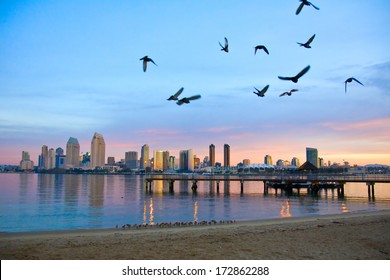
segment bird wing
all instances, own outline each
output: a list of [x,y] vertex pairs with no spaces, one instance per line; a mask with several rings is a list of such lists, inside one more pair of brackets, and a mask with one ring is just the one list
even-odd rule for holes
[[201,95],[196,95],[186,98],[189,100],[194,100],[202,98],[201,97]]
[[319,7],[318,7],[314,5],[310,2],[309,3],[310,5],[317,10],[319,10]]
[[260,94],[264,95],[267,90],[268,90],[269,86],[268,84],[267,86],[266,86],[261,90]]
[[147,66],[147,61],[145,58],[143,61],[143,71],[146,72]]
[[311,44],[311,43],[314,39],[315,37],[315,33],[306,43],[307,45]]
[[347,91],[347,79],[345,82],[345,94]]
[[174,98],[176,98],[177,99],[179,95],[183,92],[184,88],[182,88],[184,87],[180,88],[178,92],[175,94],[174,93]]
[[182,100],[180,100],[176,102],[177,105],[181,105],[185,102]]
[[297,79],[298,79],[303,76],[303,75],[309,71],[310,67],[310,65],[307,66],[294,77]]
[[264,46],[262,46],[262,48],[269,56],[269,52],[268,49]]
[[287,92],[285,92],[279,95],[279,97],[281,97],[289,93]]
[[355,78],[353,78],[351,79],[362,85],[363,87],[364,85],[362,83]]
[[299,6],[297,10],[296,11],[296,15],[298,15],[301,11],[304,5],[304,2],[302,2]]
[[291,89],[290,92],[296,92],[300,90],[297,89]]
[[224,37],[225,41],[225,48],[228,48],[228,41],[226,37]]
[[256,45],[254,54],[256,55],[258,49],[258,45],[257,47]]
[[220,42],[218,42],[221,48],[224,49],[224,48]]
[[292,78],[290,77],[284,77],[278,76],[279,79],[284,80],[292,80]]
[[157,66],[157,65],[153,60],[149,58],[148,61],[152,62],[153,64]]

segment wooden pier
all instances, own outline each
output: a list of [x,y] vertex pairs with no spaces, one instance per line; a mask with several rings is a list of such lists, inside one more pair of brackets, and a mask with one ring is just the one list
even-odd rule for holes
[[275,174],[253,175],[209,175],[192,173],[190,174],[150,174],[145,176],[146,190],[151,191],[153,181],[168,181],[169,189],[170,193],[174,191],[174,185],[175,181],[187,181],[192,182],[191,188],[193,192],[197,191],[199,181],[203,181],[216,182],[217,191],[219,191],[220,182],[231,181],[240,182],[240,189],[242,194],[244,191],[244,186],[245,182],[252,181],[262,182],[264,186],[264,193],[267,194],[270,188],[291,191],[295,188],[299,193],[300,189],[305,189],[309,192],[317,192],[321,189],[337,189],[339,196],[344,196],[344,185],[347,183],[365,183],[367,187],[369,197],[374,197],[375,189],[374,191],[375,183],[390,183],[390,175],[386,174],[367,174],[363,173],[359,174]]

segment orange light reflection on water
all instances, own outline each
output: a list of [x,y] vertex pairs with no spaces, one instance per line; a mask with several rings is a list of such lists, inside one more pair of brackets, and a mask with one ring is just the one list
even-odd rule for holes
[[290,208],[290,204],[288,199],[283,203],[281,205],[281,209],[280,214],[282,218],[291,217]]

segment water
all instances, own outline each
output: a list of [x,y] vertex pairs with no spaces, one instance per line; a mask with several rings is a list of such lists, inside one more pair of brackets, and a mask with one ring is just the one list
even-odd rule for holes
[[97,228],[112,228],[126,224],[150,224],[163,222],[217,220],[254,220],[340,213],[362,211],[390,210],[390,184],[375,184],[375,197],[368,198],[366,185],[358,183],[345,184],[345,197],[339,198],[336,191],[324,190],[315,196],[302,191],[299,195],[295,193],[289,195],[271,190],[268,195],[263,195],[263,184],[259,182],[245,182],[244,194],[240,194],[240,182],[220,183],[220,191],[217,193],[216,184],[199,181],[197,195],[191,192],[191,182],[176,181],[174,194],[169,193],[169,186],[161,181],[154,181],[151,194],[145,190],[143,176],[129,175],[81,175],[59,174],[0,174],[0,231],[11,232]]

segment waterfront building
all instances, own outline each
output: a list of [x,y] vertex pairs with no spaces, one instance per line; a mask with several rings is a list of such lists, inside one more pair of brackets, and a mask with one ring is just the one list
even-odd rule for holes
[[95,133],[92,139],[91,144],[91,163],[90,165],[91,169],[95,169],[95,168],[100,166],[104,166],[105,162],[105,142],[103,137],[104,136],[98,133]]
[[316,148],[312,148],[306,147],[306,161],[307,161],[311,163],[316,167],[319,168],[319,164],[318,151]]
[[86,153],[81,155],[81,160],[80,158],[81,164],[81,166],[85,168],[89,168],[90,166],[91,156],[91,152],[86,152]]
[[38,168],[41,169],[48,169],[48,147],[47,145],[43,145],[41,149],[41,153],[38,160]]
[[54,169],[56,166],[56,154],[54,149],[52,148],[50,148],[48,152],[48,158],[47,169]]
[[264,159],[264,164],[269,165],[273,165],[272,158],[270,155],[266,155]]
[[209,147],[209,166],[214,167],[215,165],[215,145],[213,144],[212,143]]
[[228,144],[224,144],[224,167],[230,167],[230,146]]
[[180,160],[179,169],[185,171],[193,171],[194,169],[194,159],[193,150],[191,149],[187,150],[184,150],[180,151]]
[[61,169],[65,168],[66,162],[66,156],[64,154],[64,150],[62,148],[58,147],[56,150],[55,164],[55,168],[60,169]]
[[110,165],[115,165],[115,157],[110,156],[108,157],[107,158],[107,164]]
[[140,169],[145,169],[150,166],[149,163],[149,146],[146,144],[142,146],[141,151],[140,165]]
[[[324,167],[325,163],[323,158],[319,158],[319,165],[320,169],[322,167]],[[349,165],[348,162],[347,165]]]
[[298,158],[297,157],[293,157],[291,163],[291,165],[299,167],[300,166],[300,162]]
[[125,153],[125,164],[127,168],[132,169],[137,169],[138,167],[138,152],[134,151],[130,151]]
[[173,156],[169,156],[169,168],[170,170],[174,170],[176,169],[175,162],[175,157]]
[[200,158],[198,158],[195,154],[194,156],[194,169],[195,167],[199,168],[200,166]]
[[164,161],[163,163],[164,155],[164,151],[160,150],[156,150],[158,151],[154,151],[153,156],[154,154],[153,161],[153,170],[156,171],[163,171],[164,169]]
[[248,159],[244,159],[243,162],[243,167],[245,167],[249,165],[250,165],[250,160]]
[[80,154],[80,146],[78,141],[77,138],[71,137],[70,137],[67,143],[66,150],[66,168],[78,168],[80,165],[80,158],[79,160]]
[[29,152],[25,151],[22,151],[22,160],[21,160],[19,165],[19,169],[25,171],[29,171],[34,169],[34,162],[30,160],[30,157]]

